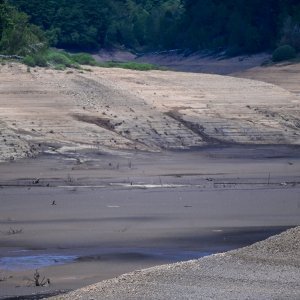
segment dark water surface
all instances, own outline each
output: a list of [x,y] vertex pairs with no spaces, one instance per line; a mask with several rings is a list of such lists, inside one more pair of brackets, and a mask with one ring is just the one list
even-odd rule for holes
[[[262,240],[286,230],[291,227],[263,227],[259,228],[250,228],[214,229],[212,235],[201,233],[198,237],[187,236],[186,239],[190,239],[189,243],[194,244],[192,249],[181,249],[180,245],[184,238],[179,238],[177,248],[119,248],[95,248],[64,249],[59,252],[54,252],[47,250],[30,250],[22,249],[9,251],[7,256],[0,257],[0,270],[9,271],[33,270],[51,266],[80,262],[91,262],[95,261],[108,262],[112,262],[149,261],[164,261],[169,263],[197,259],[206,256],[243,247]],[[170,242],[166,239],[165,243],[167,247]],[[195,250],[198,246],[199,250]]]

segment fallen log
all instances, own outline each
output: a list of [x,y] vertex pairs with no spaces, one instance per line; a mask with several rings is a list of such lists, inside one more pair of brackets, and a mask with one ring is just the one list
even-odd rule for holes
[[16,55],[0,55],[0,58],[9,59],[15,59],[22,60],[24,57]]

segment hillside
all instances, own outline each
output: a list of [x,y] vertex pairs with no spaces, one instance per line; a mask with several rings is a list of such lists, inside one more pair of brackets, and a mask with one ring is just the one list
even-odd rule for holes
[[189,49],[193,51],[203,49],[218,50],[226,50],[231,56],[240,53],[250,53],[273,49],[279,44],[290,44],[300,51],[299,39],[300,9],[299,1],[295,0],[282,1],[278,0],[257,1],[235,0],[197,0],[165,0],[161,1],[151,0],[139,0],[115,1],[107,0],[95,1],[91,0],[87,1],[79,0],[72,1],[50,0],[42,1],[10,0],[8,1],[29,15],[31,22],[39,26],[45,31],[52,45],[66,49],[95,51],[101,48],[113,48],[113,47],[134,49],[138,51],[144,51],[164,49]]
[[241,144],[270,145],[299,145],[299,97],[285,89],[278,86],[258,81],[215,75],[185,73],[166,71],[156,71],[142,72],[118,69],[93,68],[89,71],[71,70],[59,71],[36,68],[30,72],[22,64],[10,63],[1,67],[0,77],[1,133],[3,141],[1,145],[1,159],[4,160],[36,155],[46,151],[61,153],[79,151],[107,152],[124,149],[131,150],[161,151],[165,149],[189,149],[193,147],[237,145]]
[[[79,288],[135,270],[241,247],[299,224],[299,64],[252,68],[231,74],[238,77],[168,71],[138,71],[84,66],[80,69],[55,70],[48,68],[30,68],[18,63],[3,63],[0,68],[0,130],[1,134],[0,153],[1,166],[0,187],[1,202],[0,221],[3,246],[0,250],[3,273],[0,292],[0,297],[23,297],[27,299],[54,295]],[[255,289],[257,297],[270,293],[292,297],[291,286],[298,285],[297,268],[292,273],[287,265],[274,266],[267,263],[251,264],[247,258],[243,258],[245,268],[237,268],[237,259],[220,255],[195,264],[180,264],[180,273],[169,273],[184,279],[179,285],[186,284],[193,268],[207,266],[202,276],[215,276],[211,266],[224,277],[217,281],[223,285],[218,291],[228,293],[226,276],[242,272],[235,279],[239,287],[236,292],[252,292],[245,283],[254,273],[260,277]],[[40,288],[27,284],[36,268],[47,278],[51,278],[51,285]],[[72,253],[73,261],[56,265],[57,258],[47,266],[39,264],[55,253],[60,258]],[[152,279],[156,287],[169,278],[165,268],[156,268]],[[27,264],[28,270],[6,270],[19,261]],[[275,271],[286,276],[281,280],[276,277],[270,284],[269,276]],[[228,71],[233,60],[216,61]],[[206,293],[211,295],[215,282],[208,279]],[[189,295],[190,291],[175,288],[174,293]],[[126,280],[126,286],[131,296],[136,294]],[[116,285],[111,293],[114,299],[119,290]],[[136,281],[136,276],[126,275],[121,277]],[[115,279],[106,283],[110,292]],[[71,297],[81,297],[81,291],[75,291]],[[192,284],[197,289],[198,276]],[[91,288],[98,294],[98,285]],[[283,281],[286,287],[277,289]],[[32,265],[31,255],[37,265]],[[221,263],[224,269],[216,269]],[[258,252],[249,252],[256,257]],[[274,249],[280,249],[276,243]]]

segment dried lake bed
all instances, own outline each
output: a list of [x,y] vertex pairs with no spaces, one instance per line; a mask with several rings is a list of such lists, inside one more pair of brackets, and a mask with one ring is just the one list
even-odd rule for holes
[[[272,70],[271,83],[263,83],[267,70],[244,73],[244,77],[259,74],[260,81],[221,76],[172,72],[140,72],[120,70],[95,69],[81,73],[75,70],[68,73],[37,68],[28,73],[22,65],[13,64],[1,67],[0,126],[1,130],[0,203],[0,299],[30,299],[27,297],[44,297],[78,288],[142,268],[197,258],[246,246],[298,225],[300,218],[300,203],[299,98],[296,86],[278,82],[276,71]],[[52,282],[44,287],[33,287],[32,280],[35,269]]]

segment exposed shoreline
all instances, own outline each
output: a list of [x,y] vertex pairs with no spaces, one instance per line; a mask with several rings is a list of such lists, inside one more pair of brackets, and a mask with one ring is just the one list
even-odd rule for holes
[[[218,75],[159,71],[141,72],[129,70],[92,68],[91,72],[76,70],[59,71],[37,68],[30,72],[25,71],[27,67],[13,63],[1,67],[0,129],[3,142],[0,145],[0,160],[12,161],[28,157],[35,157],[40,153],[55,153],[63,155],[74,152],[115,152],[138,151],[161,152],[167,150],[193,149],[217,145],[299,145],[299,130],[298,126],[299,98],[297,94],[276,85],[253,80]],[[292,75],[294,66],[290,66]]]
[[300,226],[251,246],[221,254],[212,255],[198,260],[156,267],[134,272],[84,288],[65,295],[49,298],[54,300],[83,299],[209,299],[299,299],[300,295]]
[[[26,179],[32,186],[5,186],[0,190],[1,202],[0,222],[2,247],[0,251],[1,257],[35,255],[75,255],[83,258],[77,261],[63,265],[45,267],[40,269],[41,274],[50,278],[53,285],[44,289],[31,287],[27,287],[23,278],[32,278],[33,270],[18,272],[2,272],[3,276],[14,276],[0,283],[2,296],[16,295],[37,294],[55,290],[73,289],[135,270],[172,261],[172,255],[198,253],[211,251],[215,253],[238,248],[299,224],[299,185],[285,183],[288,178],[295,180],[298,168],[299,159],[275,159],[271,162],[250,160],[249,164],[234,159],[226,163],[214,158],[206,165],[202,166],[202,174],[169,175],[171,170],[166,169],[168,176],[160,178],[164,182],[188,182],[193,185],[161,188],[158,175],[153,176],[158,170],[154,164],[149,170],[150,176],[144,176],[143,181],[151,183],[154,179],[158,184],[153,188],[138,188],[134,186],[122,187],[109,186],[97,188],[90,169],[79,171],[85,182],[91,182],[89,187],[72,186],[58,187],[53,184],[49,187],[43,185],[48,181],[40,177],[40,187],[32,183],[32,179]],[[182,170],[176,156],[170,162],[170,157],[166,159],[175,170]],[[45,176],[47,176],[47,165],[55,168],[54,162],[39,162]],[[231,172],[220,174],[212,174],[215,164]],[[11,228],[23,230],[20,234],[5,234]],[[132,172],[142,173],[143,166],[135,164]],[[270,184],[266,171],[271,165],[273,169]],[[64,174],[69,174],[67,169],[62,173],[55,173],[64,181]],[[182,158],[189,170],[188,156]],[[112,173],[107,182],[116,181]],[[122,167],[115,171],[119,177],[122,172]],[[201,160],[197,152],[196,161],[201,165]],[[247,168],[249,173],[238,179],[242,174]],[[72,172],[76,184],[81,182]],[[29,165],[24,164],[24,170],[30,170]],[[96,169],[100,176],[105,170]],[[23,171],[20,163],[19,174]],[[236,173],[231,173],[233,165]],[[232,186],[233,176],[236,183]],[[232,183],[224,186],[225,181]],[[156,251],[167,255],[155,254]],[[196,164],[193,157],[191,164]],[[256,173],[251,173],[250,166]],[[54,199],[56,206],[51,205]],[[220,179],[223,183],[218,185]]]
[[[81,258],[78,262],[41,268],[41,274],[51,278],[52,286],[43,288],[27,287],[25,278],[32,278],[32,271],[6,273],[0,270],[0,297],[41,297],[43,293],[71,290],[139,269],[175,261],[169,257],[200,252],[217,253],[244,246],[299,224],[300,216],[299,187],[300,182],[299,105],[298,65],[251,69],[232,76],[248,77],[259,81],[229,77],[173,72],[139,72],[124,70],[92,68],[92,72],[69,70],[62,72],[37,68],[28,72],[24,66],[14,63],[1,67],[0,104],[0,138],[4,141],[0,145],[0,160],[7,161],[0,166],[0,257],[22,256],[25,249],[31,255],[76,255]],[[167,271],[180,266],[189,278],[187,266],[198,269],[196,262],[166,266]],[[234,273],[235,260],[225,254],[227,268]],[[151,269],[167,280],[164,267]],[[134,280],[148,270],[121,277]],[[223,255],[203,259],[213,264],[214,259],[222,261]],[[186,289],[191,300],[198,295],[196,286],[194,296]],[[209,264],[205,283],[210,285]],[[293,79],[288,83],[282,74],[287,74]],[[247,281],[245,269],[243,271],[243,282]],[[112,284],[120,279],[112,279],[107,284]],[[210,298],[210,289],[205,299]],[[143,299],[140,294],[135,299]]]

